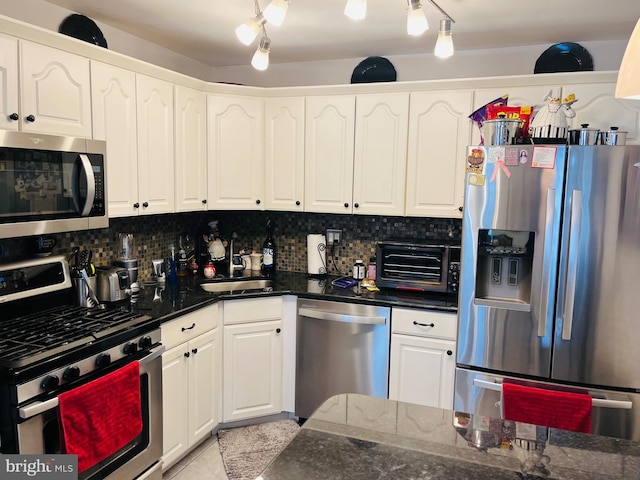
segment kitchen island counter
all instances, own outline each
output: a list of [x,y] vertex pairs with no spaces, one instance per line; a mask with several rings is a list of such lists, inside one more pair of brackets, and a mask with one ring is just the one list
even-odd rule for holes
[[271,463],[261,475],[261,480],[367,479],[378,478],[401,479],[454,479],[458,480],[531,479],[604,480],[640,478],[640,443],[607,437],[577,433],[383,399],[355,394],[345,394],[331,397],[310,417],[295,437]]
[[[391,290],[370,291],[359,286],[344,288],[332,285],[332,280],[338,277],[310,278],[306,273],[278,272],[273,279],[273,286],[266,289],[212,293],[206,292],[200,287],[201,280],[195,277],[179,277],[175,283],[167,282],[163,284],[143,283],[139,292],[134,295],[130,302],[120,302],[134,311],[166,321],[219,301],[240,298],[248,298],[275,295],[296,295],[300,297],[371,304],[374,305],[419,308],[453,312],[457,312],[457,297],[453,295],[431,294],[411,292],[398,292]],[[244,277],[247,279],[264,277]]]

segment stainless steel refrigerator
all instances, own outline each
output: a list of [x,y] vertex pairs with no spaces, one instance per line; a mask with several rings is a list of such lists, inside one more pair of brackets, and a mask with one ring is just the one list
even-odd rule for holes
[[531,386],[591,393],[593,398],[592,432],[640,441],[640,146],[591,146],[529,145],[469,147],[463,224],[457,364],[455,386],[455,408],[462,411],[500,417],[500,385],[506,377]]

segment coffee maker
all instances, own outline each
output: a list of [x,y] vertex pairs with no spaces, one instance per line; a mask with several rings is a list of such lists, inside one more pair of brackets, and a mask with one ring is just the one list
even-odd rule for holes
[[130,233],[118,233],[118,258],[112,263],[116,266],[127,269],[129,278],[129,287],[132,291],[136,291],[139,289],[138,278],[138,259],[134,258],[135,254],[135,248],[134,235]]

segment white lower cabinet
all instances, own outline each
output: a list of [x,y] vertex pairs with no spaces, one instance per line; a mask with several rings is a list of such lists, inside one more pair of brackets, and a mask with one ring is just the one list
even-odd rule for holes
[[223,422],[230,422],[279,413],[282,411],[282,397],[283,381],[282,377],[283,339],[283,297],[271,297],[262,299],[249,299],[225,301],[223,308],[224,327],[223,390]]
[[220,404],[221,380],[220,369],[222,357],[220,330],[218,326],[218,304],[183,316],[162,325],[162,342],[168,348],[163,357],[163,469],[165,470],[182,458],[187,451],[208,435],[220,421]]
[[399,308],[392,308],[392,326],[389,387],[389,399],[441,408],[452,408],[455,370],[455,357],[457,318],[455,313]]

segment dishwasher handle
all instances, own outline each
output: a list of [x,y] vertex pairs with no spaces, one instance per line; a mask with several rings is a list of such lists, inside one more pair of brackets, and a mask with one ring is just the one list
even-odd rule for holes
[[384,325],[387,321],[386,317],[376,317],[340,314],[319,310],[304,308],[300,308],[298,311],[298,315],[300,316],[322,320],[346,323],[357,324],[372,325],[377,324]]

